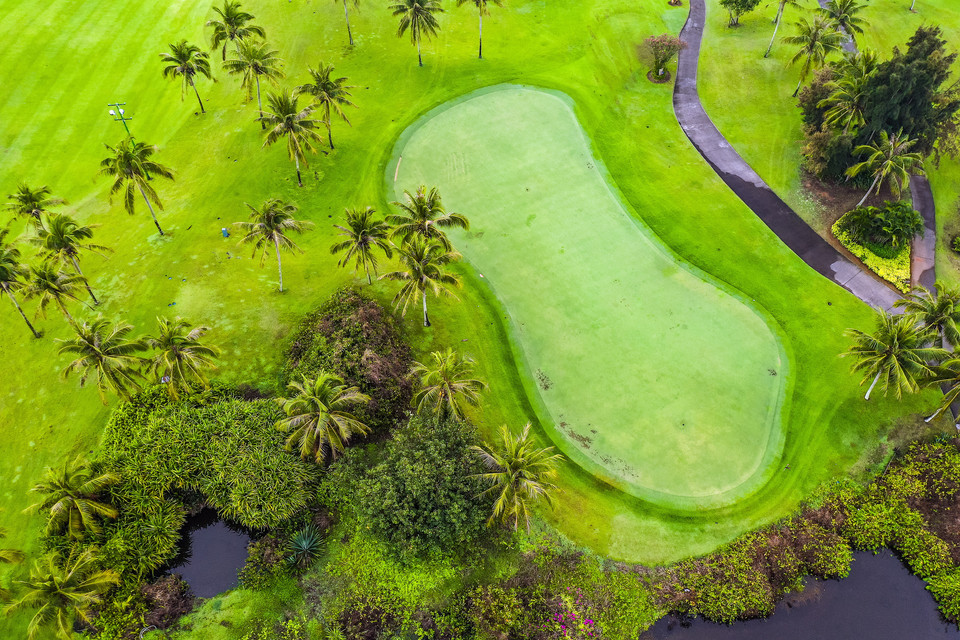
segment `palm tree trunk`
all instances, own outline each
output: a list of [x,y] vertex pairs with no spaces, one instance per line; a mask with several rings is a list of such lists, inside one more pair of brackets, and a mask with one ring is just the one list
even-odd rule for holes
[[258,105],[258,109],[261,123],[262,130],[265,130],[265,123],[263,120],[263,116],[261,94],[259,79],[259,74],[255,74],[256,83],[257,89]]
[[66,308],[65,304],[62,301],[58,300],[57,303],[60,308],[62,312],[66,317],[71,325],[76,324],[74,319]]
[[142,187],[138,183],[138,187],[149,209],[154,222],[161,236],[165,235],[155,215],[154,211],[150,202]]
[[368,268],[367,264],[366,255],[362,255],[363,266],[368,278],[368,285],[372,285],[372,280],[369,268]]
[[3,287],[9,297],[17,309],[23,319],[36,339],[41,337],[34,327],[30,322],[20,306],[18,302],[11,291],[5,287]]
[[417,41],[418,59],[418,63],[421,68],[423,65],[422,61],[421,48],[420,40],[418,37]]
[[913,12],[915,6],[916,0],[913,0],[911,4],[910,11]]
[[80,268],[77,260],[75,256],[71,256],[71,260],[77,274],[81,276],[84,280],[84,284],[95,305],[99,305],[99,302],[92,291],[88,281],[83,274]]
[[353,46],[354,42],[352,36],[351,28],[350,27],[348,9],[347,4],[347,0],[343,0],[348,36],[350,46]]
[[482,8],[482,4],[479,13],[479,48],[478,59],[482,59],[482,17],[483,13]]
[[778,6],[778,10],[775,19],[771,22],[776,23],[781,19],[782,13],[784,9],[784,3],[780,2]]
[[767,49],[764,55],[764,59],[768,57],[772,49],[779,26],[782,10],[782,6],[780,11],[778,13],[774,31]]
[[877,184],[880,178],[881,174],[878,172],[877,176],[875,177],[874,181],[871,186],[861,200],[857,203],[857,208],[861,207],[874,188]]
[[191,86],[194,88],[195,94],[198,100],[198,102],[201,108],[201,113],[205,113],[205,110],[197,89],[194,82],[191,79]]
[[326,127],[328,131],[328,140],[331,150],[335,148],[334,147],[332,140],[332,133],[331,129],[332,129],[330,121],[329,116],[328,116],[326,124]]
[[296,171],[297,175],[298,183],[300,187],[303,187],[300,168],[299,163],[299,157],[295,155]]
[[281,258],[278,240],[275,239],[276,254],[278,262],[279,282],[279,291],[282,292],[283,290],[282,266],[281,262]]
[[871,394],[880,377],[882,372],[878,372],[870,386],[865,396],[864,400],[869,400]]
[[423,312],[424,320],[424,327],[429,327],[431,326],[428,315],[427,310],[427,294],[426,289],[424,289],[422,295]]

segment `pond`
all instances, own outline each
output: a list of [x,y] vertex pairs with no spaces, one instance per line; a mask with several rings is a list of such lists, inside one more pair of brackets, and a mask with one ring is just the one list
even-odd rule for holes
[[849,577],[839,581],[810,581],[805,591],[782,601],[771,618],[742,622],[727,626],[695,619],[689,626],[682,626],[676,618],[666,617],[641,636],[642,640],[831,640],[894,640],[940,638],[960,638],[958,626],[948,624],[941,618],[932,596],[925,589],[924,582],[912,575],[892,553],[885,551],[877,555],[866,552],[857,553]]
[[251,540],[250,534],[221,520],[215,510],[206,509],[188,518],[182,535],[180,552],[167,572],[181,575],[190,586],[194,596],[208,598],[238,586],[238,570],[242,568],[247,558],[247,546]]

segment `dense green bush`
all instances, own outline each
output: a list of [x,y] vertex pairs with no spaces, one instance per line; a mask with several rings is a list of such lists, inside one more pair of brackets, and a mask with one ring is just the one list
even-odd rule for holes
[[840,228],[849,233],[859,243],[869,248],[883,258],[893,258],[902,246],[909,243],[914,236],[922,234],[924,229],[922,216],[907,201],[885,202],[882,207],[865,206],[854,209],[843,216]]
[[850,214],[846,214],[831,226],[833,234],[844,247],[863,262],[867,267],[905,293],[910,290],[910,260],[911,252],[909,244],[902,244],[892,258],[885,258],[876,254],[873,250],[859,243],[851,231],[845,229],[845,217]]
[[944,617],[949,621],[956,623],[960,622],[960,569],[955,568],[948,571],[943,572],[929,579],[928,589],[936,600],[939,608]]
[[295,334],[283,370],[283,384],[302,375],[313,378],[321,369],[337,374],[349,386],[356,386],[372,399],[368,405],[356,407],[353,411],[360,420],[375,430],[385,431],[402,422],[410,405],[412,390],[408,374],[413,361],[410,349],[403,340],[392,315],[377,303],[352,287],[338,290],[324,305],[304,318]]

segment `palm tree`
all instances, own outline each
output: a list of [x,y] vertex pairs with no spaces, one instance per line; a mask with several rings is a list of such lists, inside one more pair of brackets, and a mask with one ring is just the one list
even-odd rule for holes
[[778,0],[778,8],[776,16],[774,20],[775,28],[769,44],[763,58],[768,58],[776,37],[776,35],[782,20],[782,17],[785,7],[789,5],[793,7],[800,8],[801,6],[799,0]]
[[936,282],[934,293],[922,286],[918,286],[904,298],[896,301],[893,306],[903,309],[905,314],[911,315],[925,328],[933,332],[935,347],[944,347],[946,343],[953,346],[960,345],[960,292],[955,288]]
[[368,403],[371,399],[356,387],[347,387],[341,378],[321,370],[313,380],[303,376],[301,382],[290,382],[287,387],[296,394],[288,398],[276,398],[287,417],[277,421],[277,428],[287,431],[292,430],[286,442],[287,450],[297,449],[302,459],[312,458],[319,464],[324,463],[329,455],[333,460],[341,453],[352,436],[369,433],[369,428],[348,411],[351,406]]
[[457,252],[449,250],[436,242],[427,242],[418,236],[398,249],[401,262],[406,269],[381,275],[379,279],[386,279],[404,282],[394,299],[394,305],[402,307],[402,316],[406,313],[408,306],[419,298],[422,298],[424,326],[431,327],[427,311],[427,292],[432,290],[435,296],[446,295],[453,295],[450,290],[451,286],[461,287],[461,278],[446,271],[447,265],[459,259],[461,255]]
[[[24,558],[23,552],[15,549],[8,549],[0,548],[0,564],[5,564],[20,563]],[[10,597],[10,592],[6,588],[0,587],[0,600],[7,601]],[[7,533],[5,529],[0,528],[0,539],[5,538]]]
[[217,368],[213,361],[218,356],[218,350],[214,347],[201,344],[200,340],[210,329],[206,326],[200,326],[190,329],[191,324],[179,317],[172,320],[158,316],[158,333],[156,337],[146,337],[146,344],[156,351],[149,364],[149,369],[155,378],[166,384],[169,396],[175,400],[179,398],[179,390],[191,392],[191,382],[197,382],[208,389],[209,384],[203,370]]
[[51,197],[51,190],[46,186],[42,186],[36,189],[31,188],[27,183],[21,182],[18,186],[16,192],[7,196],[10,200],[4,207],[18,217],[30,217],[39,222],[42,213],[48,212],[51,207],[67,204],[66,200],[56,197]]
[[356,107],[349,99],[350,95],[350,90],[355,87],[344,84],[348,78],[342,77],[334,79],[330,77],[334,69],[333,65],[326,65],[321,62],[316,70],[310,68],[309,72],[313,81],[299,86],[294,91],[295,95],[307,94],[313,97],[315,107],[319,107],[322,111],[324,116],[324,123],[327,128],[330,148],[334,149],[331,130],[331,114],[339,116],[346,124],[350,125],[349,121],[343,111],[343,107],[347,106]]
[[260,120],[268,125],[264,147],[271,145],[281,139],[286,138],[289,157],[295,162],[299,187],[303,186],[300,170],[300,161],[308,167],[305,152],[315,152],[312,141],[319,141],[320,137],[316,130],[318,122],[310,117],[314,109],[312,104],[300,110],[297,103],[298,98],[284,90],[277,94],[273,93],[268,95],[268,111]]
[[400,38],[409,30],[412,43],[416,44],[418,53],[418,63],[422,68],[421,42],[424,36],[429,37],[436,34],[439,26],[435,13],[441,13],[445,10],[441,8],[439,0],[398,0],[396,4],[390,6],[394,16],[401,16],[397,34]]
[[[932,384],[946,384],[947,388],[942,399],[940,404],[934,413],[925,419],[925,423],[931,421],[946,411],[960,396],[960,359],[955,355],[934,368],[934,372],[929,382]],[[960,417],[957,418],[957,428],[960,429]]]
[[120,477],[114,472],[100,472],[80,456],[57,468],[46,468],[44,478],[30,490],[42,495],[42,499],[27,510],[48,512],[47,533],[53,535],[64,533],[75,539],[82,538],[86,532],[100,533],[99,518],[115,519],[118,515],[117,509],[102,500],[109,487],[119,482]]
[[110,176],[115,180],[110,190],[111,196],[124,189],[124,207],[131,216],[134,212],[135,192],[139,191],[147,205],[156,226],[161,236],[165,235],[155,215],[151,200],[162,212],[163,206],[156,192],[148,181],[148,176],[162,177],[173,181],[173,175],[170,169],[151,159],[157,147],[134,141],[132,137],[127,137],[115,147],[103,145],[113,154],[101,161],[101,174]]
[[558,489],[550,480],[557,476],[556,465],[563,457],[552,447],[538,448],[530,435],[531,424],[527,423],[519,436],[512,435],[505,425],[501,427],[499,446],[472,447],[490,471],[476,476],[492,484],[483,494],[498,494],[487,525],[512,520],[514,531],[518,530],[522,518],[529,534],[530,526],[530,509],[533,503],[542,498],[548,505],[552,506],[550,493]]
[[448,347],[445,351],[436,351],[431,353],[432,363],[426,364],[414,362],[410,375],[419,378],[419,389],[412,401],[418,413],[430,413],[441,419],[450,419],[463,420],[465,416],[465,405],[479,406],[479,393],[488,387],[482,380],[471,378],[475,362],[471,357],[462,355]]
[[222,43],[222,60],[225,60],[227,44],[232,41],[239,50],[239,44],[251,36],[265,37],[264,29],[253,24],[248,24],[254,19],[253,15],[240,10],[240,3],[229,0],[225,0],[223,8],[213,7],[214,12],[219,15],[219,19],[212,19],[207,21],[205,26],[213,28],[211,39],[211,50],[216,50]]
[[106,404],[105,391],[109,389],[125,399],[129,399],[133,390],[139,389],[139,384],[136,378],[141,375],[138,370],[145,360],[137,354],[146,349],[146,343],[142,338],[131,341],[127,337],[134,327],[125,323],[119,323],[113,326],[100,315],[91,323],[74,324],[75,337],[64,341],[57,354],[77,354],[77,358],[64,368],[61,375],[65,380],[73,371],[80,375],[80,387],[84,386],[87,379],[91,374],[96,374],[97,385],[102,402]]
[[799,34],[782,39],[786,43],[800,45],[800,49],[790,61],[791,65],[803,59],[800,76],[797,87],[793,94],[794,98],[798,94],[803,81],[812,70],[822,67],[825,63],[826,57],[831,53],[842,49],[843,35],[837,30],[835,22],[825,16],[817,14],[812,23],[803,18],[795,23]]
[[89,294],[95,304],[100,304],[80,268],[79,259],[80,251],[90,251],[102,255],[103,252],[112,250],[104,246],[83,242],[92,238],[94,228],[100,225],[82,226],[69,216],[64,214],[58,214],[53,216],[49,216],[37,226],[37,236],[32,240],[38,247],[47,260],[55,260],[61,263],[70,262],[76,274],[82,278]]
[[17,581],[24,590],[21,596],[6,608],[7,615],[23,609],[38,609],[27,628],[27,639],[34,640],[45,628],[52,627],[57,638],[68,640],[74,637],[73,632],[75,617],[79,617],[88,624],[92,622],[90,614],[92,607],[100,602],[103,594],[120,581],[119,575],[111,570],[98,570],[94,550],[88,549],[79,555],[69,557],[62,569],[54,556],[48,556],[44,563],[34,567],[28,580]]
[[188,44],[186,40],[181,40],[178,44],[169,44],[170,52],[160,54],[161,59],[166,65],[162,71],[164,78],[173,78],[180,77],[182,82],[181,101],[188,86],[193,88],[201,109],[201,113],[205,113],[204,107],[195,84],[195,79],[198,74],[215,81],[211,74],[208,54],[195,45]]
[[252,222],[247,221],[233,223],[246,234],[240,239],[240,244],[254,243],[253,255],[261,251],[260,265],[262,266],[268,249],[271,245],[275,248],[279,274],[279,291],[284,291],[280,249],[303,252],[286,234],[292,232],[300,234],[314,226],[310,221],[296,220],[293,216],[298,210],[297,205],[273,198],[265,201],[259,210],[245,202],[251,213]]
[[[483,24],[482,19],[485,14],[489,14],[488,9],[488,4],[491,3],[499,7],[503,6],[502,0],[457,0],[457,6],[459,7],[469,2],[478,8],[479,18],[479,41],[478,58],[482,60],[482,34]],[[791,0],[783,0],[786,1],[793,1]]]
[[46,318],[46,308],[52,302],[58,307],[72,325],[75,321],[66,307],[66,300],[79,301],[76,292],[81,283],[86,283],[81,275],[68,273],[62,270],[56,262],[48,260],[38,266],[30,267],[31,275],[24,292],[26,299],[39,298],[37,316]]
[[238,46],[237,57],[226,61],[222,64],[229,74],[242,74],[241,88],[246,90],[248,100],[252,95],[252,90],[255,85],[258,102],[258,111],[262,129],[266,126],[262,119],[264,115],[261,97],[260,78],[262,77],[276,87],[278,79],[285,77],[280,67],[282,60],[276,56],[278,51],[270,49],[267,43],[244,41]]
[[421,185],[414,194],[404,190],[405,202],[392,202],[401,209],[401,213],[386,215],[386,221],[395,227],[391,235],[405,243],[414,237],[419,237],[427,241],[436,241],[447,250],[451,250],[452,246],[443,229],[448,228],[456,228],[469,229],[469,221],[464,215],[456,213],[447,213],[443,207],[438,189],[434,186],[428,193],[425,186]]
[[891,191],[895,197],[899,198],[902,188],[908,181],[911,172],[921,175],[925,174],[922,164],[923,158],[920,153],[908,151],[917,141],[904,138],[902,130],[892,136],[885,131],[880,131],[880,142],[876,144],[869,143],[855,147],[854,152],[857,156],[868,155],[865,160],[847,169],[846,173],[848,177],[855,177],[865,170],[870,172],[874,179],[870,187],[856,207],[861,207],[875,187],[878,195],[884,181],[889,179]]
[[15,296],[14,292],[21,290],[26,287],[25,280],[29,269],[20,260],[21,256],[20,251],[13,242],[7,242],[6,238],[10,231],[9,226],[0,230],[0,287],[7,295],[13,303],[35,338],[40,338],[40,335],[28,319]]
[[831,90],[830,96],[818,102],[818,108],[826,108],[824,115],[824,122],[833,127],[842,128],[844,134],[855,132],[865,123],[864,112],[868,77],[860,75],[846,75],[836,80],[828,82],[825,86]]
[[[348,4],[348,0],[342,0],[344,8],[345,13],[346,23],[348,33],[349,45],[352,46],[354,45],[352,34],[349,21]],[[351,2],[355,8],[359,8],[360,0],[351,0]],[[334,0],[334,2],[338,2],[340,0]]]
[[356,270],[362,265],[368,279],[368,284],[372,284],[371,269],[376,273],[377,259],[373,251],[376,248],[382,249],[387,258],[392,258],[392,250],[387,237],[390,228],[384,221],[374,219],[376,212],[372,207],[367,207],[362,211],[351,209],[346,209],[347,226],[333,225],[341,231],[338,235],[347,238],[342,241],[334,244],[331,248],[331,254],[346,252],[342,259],[338,262],[338,266],[343,267],[353,258],[356,262]]
[[863,33],[862,25],[866,25],[866,20],[858,15],[866,8],[866,4],[861,4],[856,0],[830,0],[824,7],[820,9],[823,15],[833,20],[839,28],[849,34],[854,44],[857,33]]
[[894,388],[897,398],[901,398],[904,391],[915,392],[919,390],[919,380],[932,375],[933,371],[928,362],[944,360],[948,353],[941,348],[924,346],[934,337],[929,329],[916,324],[913,317],[906,315],[892,316],[881,310],[878,314],[876,332],[872,335],[856,329],[849,329],[846,334],[854,339],[852,348],[841,356],[855,356],[853,371],[864,371],[866,375],[860,385],[872,377],[872,382],[865,396],[867,401],[875,385],[883,377],[883,390],[885,395],[890,387]]

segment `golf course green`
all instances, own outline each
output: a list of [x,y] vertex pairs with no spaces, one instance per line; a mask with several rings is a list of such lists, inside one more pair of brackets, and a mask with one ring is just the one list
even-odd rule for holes
[[471,231],[452,234],[457,247],[482,275],[507,310],[519,361],[525,362],[528,394],[538,397],[547,414],[539,416],[560,449],[605,481],[637,497],[674,506],[703,508],[730,502],[756,487],[782,445],[781,418],[789,364],[775,332],[760,310],[736,292],[683,263],[626,209],[601,162],[595,157],[566,96],[532,88],[504,85],[466,96],[435,109],[409,129],[398,146],[397,163],[387,166],[387,179],[397,197],[421,184],[440,185],[447,208],[469,216]]

